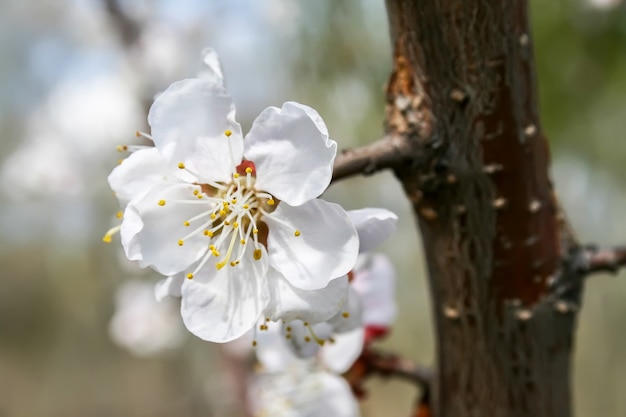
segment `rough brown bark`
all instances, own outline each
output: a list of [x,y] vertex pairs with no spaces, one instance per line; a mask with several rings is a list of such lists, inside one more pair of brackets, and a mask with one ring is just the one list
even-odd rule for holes
[[548,172],[550,152],[539,121],[532,46],[526,0],[386,0],[394,53],[394,68],[387,89],[386,134],[404,138],[416,152],[394,168],[413,206],[426,250],[437,340],[437,371],[431,403],[435,417],[503,416],[565,417],[570,415],[570,363],[576,314],[581,287],[572,263],[576,248],[563,227]]

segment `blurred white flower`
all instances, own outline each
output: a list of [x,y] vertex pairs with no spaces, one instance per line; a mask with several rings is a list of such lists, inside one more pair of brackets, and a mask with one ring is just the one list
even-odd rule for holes
[[143,357],[156,355],[165,351],[177,348],[184,342],[186,333],[178,311],[178,303],[173,300],[157,301],[154,292],[154,287],[151,283],[134,280],[123,284],[117,291],[115,302],[115,312],[109,324],[109,331],[112,339],[117,345],[126,349],[135,355]]
[[257,375],[252,381],[249,391],[249,397],[252,410],[255,416],[260,417],[355,417],[360,415],[357,402],[348,384],[343,378],[302,362],[281,372],[271,373],[267,372]]
[[258,117],[244,140],[240,126],[235,120],[234,106],[224,86],[219,60],[213,51],[207,49],[205,57],[206,70],[197,78],[176,82],[156,98],[148,117],[156,149],[139,149],[114,170],[109,178],[111,186],[126,207],[121,228],[122,243],[129,259],[138,261],[142,267],[150,266],[166,276],[185,272],[186,278],[181,286],[183,320],[190,331],[205,340],[220,342],[234,340],[248,331],[265,311],[268,320],[297,319],[323,321],[335,314],[347,296],[347,273],[353,268],[358,250],[358,236],[346,212],[339,206],[317,198],[329,185],[337,146],[318,113],[311,108],[294,102],[286,102],[281,109],[269,107]]

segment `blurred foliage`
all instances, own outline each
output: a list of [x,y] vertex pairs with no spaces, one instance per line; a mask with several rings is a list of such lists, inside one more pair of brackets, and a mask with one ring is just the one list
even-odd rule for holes
[[[93,0],[23,2],[0,0],[0,260],[3,272],[0,294],[0,416],[183,416],[232,415],[237,398],[220,369],[224,351],[190,337],[183,349],[148,359],[134,358],[110,342],[107,327],[112,314],[115,289],[130,275],[156,281],[156,273],[136,270],[121,258],[119,244],[103,245],[99,238],[111,226],[116,208],[104,178],[118,159],[113,146],[133,140],[134,129],[145,127],[143,101],[174,80],[193,75],[199,66],[199,52],[206,44],[216,48],[223,60],[228,82],[245,128],[264,107],[293,99],[316,107],[343,148],[375,140],[382,133],[383,87],[390,70],[388,31],[383,1],[249,1],[151,0],[121,2],[125,10],[143,26],[144,33],[137,45],[123,45],[100,2]],[[580,0],[531,1],[543,125],[554,147],[555,179],[565,205],[582,238],[603,242],[624,241],[626,205],[623,132],[626,119],[626,8],[623,4],[602,9]],[[399,186],[388,173],[369,178],[357,178],[333,187],[326,196],[350,209],[366,205],[387,207],[400,213],[401,228],[382,249],[396,262],[400,278],[399,289],[400,319],[386,346],[425,364],[433,361],[433,345],[428,298],[419,240],[410,226],[413,221]],[[626,410],[626,338],[620,330],[625,312],[626,282],[598,277],[589,283],[581,317],[575,377],[577,415],[623,416]],[[364,415],[403,415],[413,400],[413,390],[400,382],[372,380],[370,400],[364,403]]]

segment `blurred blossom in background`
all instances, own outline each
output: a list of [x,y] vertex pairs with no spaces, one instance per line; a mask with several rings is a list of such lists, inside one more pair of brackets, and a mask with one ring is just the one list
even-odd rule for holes
[[[179,315],[159,323],[160,308],[177,310],[177,304],[162,305],[146,316],[140,309],[147,296],[137,294],[130,310],[122,314],[123,298],[151,287],[160,277],[150,271],[138,271],[121,258],[119,244],[105,245],[100,238],[115,222],[116,204],[105,178],[123,156],[115,151],[116,144],[141,144],[133,132],[147,129],[145,115],[154,95],[178,79],[194,76],[200,67],[202,48],[212,46],[222,59],[228,87],[245,131],[261,109],[293,99],[317,108],[340,147],[358,146],[382,135],[384,84],[390,71],[390,48],[383,0],[310,1],[300,0],[235,1],[165,0],[119,1],[120,10],[133,22],[124,24],[110,0],[37,1],[0,0],[0,258],[3,270],[0,291],[0,416],[231,416],[242,412],[236,366],[245,355],[235,353],[235,347],[218,348],[177,330]],[[614,243],[626,241],[626,140],[626,5],[618,0],[531,1],[543,124],[553,146],[554,176],[562,203],[583,241]],[[353,179],[331,187],[324,197],[351,210],[365,206],[384,206],[400,215],[398,232],[381,248],[394,263],[398,276],[399,312],[396,326],[384,346],[424,364],[434,360],[428,296],[418,238],[409,226],[414,223],[398,184],[389,173]],[[626,312],[626,280],[622,278],[594,278],[587,286],[577,343],[575,386],[577,415],[623,416],[626,411],[626,336],[620,331]],[[414,389],[398,381],[369,381],[370,399],[362,405],[363,415],[394,415],[410,408]],[[134,338],[164,324],[174,335],[161,347],[145,346],[134,354],[124,347],[117,323],[125,319],[136,325]]]

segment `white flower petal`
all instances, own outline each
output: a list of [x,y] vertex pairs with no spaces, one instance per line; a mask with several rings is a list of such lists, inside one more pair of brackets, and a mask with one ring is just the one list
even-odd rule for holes
[[[121,227],[121,237],[128,259],[139,261],[141,267],[151,266],[163,275],[173,275],[186,269],[206,252],[207,244],[207,238],[200,233],[184,241],[184,246],[178,246],[178,240],[186,236],[192,227],[185,227],[183,223],[194,216],[209,209],[209,205],[180,203],[175,200],[197,200],[193,194],[195,187],[190,184],[175,184],[164,188],[154,187],[143,198],[134,200],[129,204]],[[157,204],[161,199],[166,202],[164,206]]]
[[[124,211],[123,219],[120,230],[120,239],[126,255],[129,260],[134,261],[142,261],[141,245],[138,238],[138,234],[143,228],[143,222],[136,208],[129,204]],[[141,265],[140,266],[145,267],[145,265]]]
[[318,414],[314,415],[324,416],[343,417],[358,417],[360,414],[358,405],[353,393],[349,385],[344,378],[325,372],[319,374],[319,382],[322,388],[318,402]]
[[[241,156],[243,145],[240,125],[235,121],[235,108],[229,95],[222,85],[202,79],[188,79],[176,82],[157,97],[149,112],[148,121],[152,129],[152,137],[158,150],[169,158],[172,168],[181,162],[199,169],[203,167],[197,150],[215,149],[220,152],[224,151],[221,142],[227,145],[225,131],[229,129],[232,133],[231,139],[235,159]],[[228,180],[230,172],[224,173],[220,171],[221,165],[214,170],[203,168],[203,173],[211,176],[203,179],[215,181]]]
[[390,326],[396,318],[397,312],[397,308],[395,298],[395,271],[392,263],[385,255],[379,254],[370,255],[362,266],[354,271],[351,287],[358,295],[363,305],[363,322],[367,325]]
[[362,326],[363,322],[362,318],[363,316],[363,306],[359,295],[350,285],[348,300],[341,309],[343,310],[328,320],[328,323],[332,325],[335,333],[343,333],[348,332],[358,327]]
[[293,286],[276,270],[270,268],[268,275],[268,281],[270,292],[270,302],[265,312],[265,316],[275,321],[282,320],[289,322],[293,320],[301,320],[313,323],[325,321],[336,314],[346,301],[348,294],[348,277],[344,276],[333,280],[324,288],[317,290],[303,290]]
[[146,148],[137,151],[131,154],[118,165],[111,173],[108,178],[109,185],[119,200],[121,205],[125,206],[128,202],[134,198],[139,198],[154,186],[161,183],[166,184],[171,180],[171,173],[167,166],[167,159],[161,155],[156,148]]
[[299,366],[293,367],[284,372],[274,373],[264,373],[255,377],[249,388],[249,401],[255,416],[299,417],[359,417],[359,409],[355,398],[347,382],[341,377],[312,368],[309,364],[304,363]]
[[293,206],[297,206],[319,196],[328,186],[331,180],[333,164],[336,153],[337,143],[329,138],[327,128],[318,113],[309,107],[295,102],[286,102],[281,109],[270,107],[264,110],[256,119],[244,142],[244,157],[256,165],[256,187],[267,192]]
[[218,55],[214,49],[206,47],[202,52],[203,58],[203,63],[204,65],[197,77],[205,79],[214,84],[224,85],[224,79],[223,72],[220,60]]
[[342,374],[350,368],[361,354],[363,349],[365,332],[363,327],[359,327],[347,333],[337,334],[333,336],[334,343],[327,343],[321,348],[320,352],[321,360],[327,368],[336,373]]
[[[269,227],[268,246],[270,265],[280,272],[293,286],[307,290],[321,289],[327,286],[330,280],[347,274],[355,264],[358,248],[358,236],[346,213],[339,205],[315,199],[297,207],[292,207],[284,202],[279,203],[276,210],[269,216],[264,216],[263,219]],[[295,230],[300,232],[300,236],[295,236]]]
[[296,364],[300,359],[296,357],[294,353],[287,342],[280,323],[272,322],[266,322],[263,320],[256,324],[264,324],[268,326],[268,329],[263,331],[254,331],[255,335],[254,339],[256,342],[255,353],[258,360],[261,364],[265,372],[281,372]]
[[395,230],[398,218],[396,214],[386,209],[374,208],[364,208],[364,209],[348,211],[348,214],[358,233],[360,244],[359,252],[361,253],[369,251],[377,247],[390,237]]
[[233,267],[227,266],[217,271],[214,264],[209,263],[196,274],[194,278],[183,282],[181,312],[185,324],[188,330],[200,338],[208,341],[221,343],[231,341],[242,336],[253,327],[269,302],[269,294],[266,277],[268,265],[266,255],[257,261],[253,259],[253,247],[249,244],[239,266]]
[[181,291],[183,283],[185,279],[184,274],[180,273],[166,278],[161,280],[156,284],[154,289],[154,293],[156,300],[160,302],[168,298],[176,298],[181,297]]

